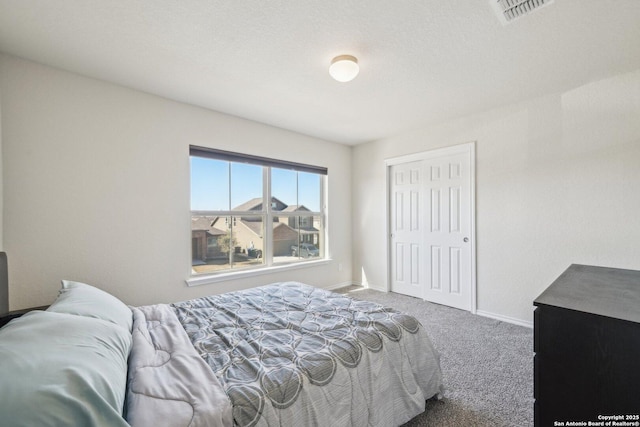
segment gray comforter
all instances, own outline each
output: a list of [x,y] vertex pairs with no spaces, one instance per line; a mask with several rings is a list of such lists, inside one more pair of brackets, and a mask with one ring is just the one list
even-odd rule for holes
[[[131,409],[133,425],[144,425],[142,421],[147,410],[158,411],[150,402],[162,400],[162,392],[170,402],[183,401],[175,393],[186,392],[190,401],[188,415],[199,422],[172,425],[230,425],[230,410],[235,424],[243,426],[268,425],[395,426],[403,423],[425,410],[425,400],[442,392],[442,378],[438,356],[420,323],[414,318],[370,302],[359,301],[334,293],[298,283],[289,282],[197,299],[167,306],[140,307],[137,311],[147,318],[134,324],[134,347],[137,332],[144,344],[173,354],[164,341],[169,340],[172,345],[191,341],[186,350],[190,362],[168,371],[178,379],[165,379],[166,369],[160,374],[131,374],[130,401],[142,403]],[[129,363],[144,370],[160,364],[142,363],[135,348]],[[146,392],[142,376],[150,377],[152,393]],[[201,369],[205,361],[209,368],[207,374]],[[182,376],[189,386],[178,385]],[[173,325],[166,332],[160,333],[167,325]],[[174,328],[179,321],[183,329]],[[154,399],[140,398],[152,394]],[[157,383],[168,385],[163,390]],[[166,318],[159,320],[158,313]]]

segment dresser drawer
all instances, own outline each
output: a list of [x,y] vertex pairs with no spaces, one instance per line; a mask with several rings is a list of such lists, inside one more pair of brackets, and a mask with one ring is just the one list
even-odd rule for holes
[[540,348],[539,337],[540,332],[539,323],[539,317],[541,313],[541,309],[542,308],[538,307],[534,310],[534,317],[533,315],[534,320],[533,341],[534,347],[533,349],[534,353],[538,353]]
[[540,377],[539,379],[540,372],[539,361],[539,357],[538,355],[534,355],[534,399],[538,400],[539,398],[539,394],[538,390],[540,382]]

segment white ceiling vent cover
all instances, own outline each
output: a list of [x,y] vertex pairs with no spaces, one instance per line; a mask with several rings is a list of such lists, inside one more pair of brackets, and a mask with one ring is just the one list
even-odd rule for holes
[[507,24],[540,8],[554,2],[554,0],[490,0],[490,2],[496,11],[500,20],[503,24]]

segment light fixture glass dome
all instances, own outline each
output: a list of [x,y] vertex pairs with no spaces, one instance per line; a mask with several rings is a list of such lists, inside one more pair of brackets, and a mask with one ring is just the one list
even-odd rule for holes
[[356,57],[349,55],[340,55],[333,59],[329,68],[329,74],[336,80],[340,82],[347,82],[352,80],[359,74],[359,67]]

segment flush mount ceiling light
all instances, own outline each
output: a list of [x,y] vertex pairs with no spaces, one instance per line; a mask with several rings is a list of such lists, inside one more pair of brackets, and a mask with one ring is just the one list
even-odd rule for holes
[[351,55],[340,55],[333,59],[329,68],[329,74],[336,80],[340,82],[347,82],[352,80],[359,74],[359,68],[357,58]]

